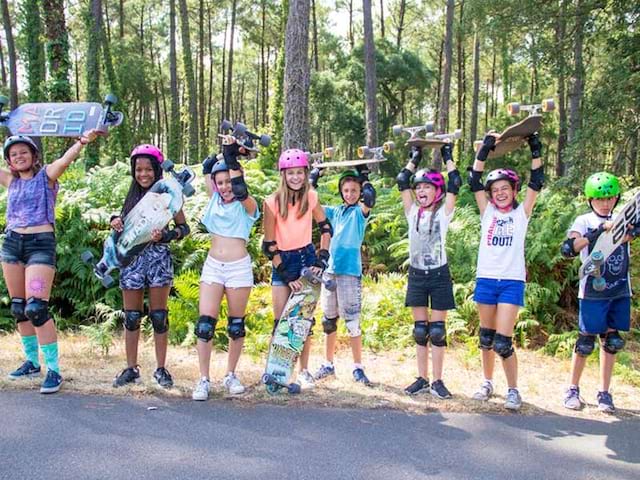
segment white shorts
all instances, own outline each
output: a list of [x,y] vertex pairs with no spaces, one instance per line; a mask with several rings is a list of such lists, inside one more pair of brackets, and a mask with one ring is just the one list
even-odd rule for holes
[[230,288],[235,288],[252,287],[254,284],[251,259],[249,255],[239,260],[231,262],[221,262],[208,255],[203,267],[200,281],[209,284],[215,283]]

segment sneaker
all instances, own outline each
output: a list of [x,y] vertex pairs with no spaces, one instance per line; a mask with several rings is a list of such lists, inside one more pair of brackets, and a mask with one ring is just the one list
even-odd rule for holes
[[307,390],[314,389],[315,385],[313,377],[307,369],[305,369],[299,373],[297,379],[298,383],[303,390]]
[[362,383],[366,386],[370,386],[371,384],[370,380],[369,380],[364,371],[365,370],[361,368],[357,368],[353,370],[353,375],[354,381]]
[[245,392],[245,388],[240,381],[236,375],[232,371],[224,377],[223,382],[223,386],[227,389],[229,393],[233,395],[237,395],[241,394]]
[[210,389],[210,383],[208,379],[203,376],[198,382],[192,394],[192,399],[195,401],[207,401]]
[[584,405],[584,403],[580,397],[580,392],[579,387],[575,386],[571,386],[566,392],[564,400],[564,407],[568,409],[576,410],[580,410]]
[[493,382],[486,380],[484,380],[480,387],[478,391],[473,394],[473,399],[480,401],[488,401],[491,396],[493,396],[494,391]]
[[605,413],[612,413],[615,411],[615,407],[613,403],[612,395],[607,391],[602,391],[597,393],[598,410]]
[[159,385],[164,388],[169,388],[173,387],[173,380],[170,374],[167,369],[163,367],[158,367],[155,371],[153,375]]
[[40,376],[41,370],[41,366],[35,367],[31,361],[27,360],[20,367],[7,375],[10,380],[16,380]]
[[48,370],[46,377],[40,388],[40,393],[47,394],[58,392],[63,380],[61,376],[56,372],[52,370]]
[[518,390],[514,388],[510,388],[507,393],[505,403],[504,405],[507,409],[516,411],[520,409],[522,405],[522,400]]
[[430,388],[430,392],[433,397],[443,400],[444,399],[448,399],[452,398],[452,395],[446,387],[442,380],[437,380],[432,383]]
[[140,383],[140,375],[138,367],[128,367],[115,377],[112,385],[115,388],[121,387],[131,383]]
[[419,393],[423,393],[429,390],[429,381],[421,377],[417,377],[416,380],[412,384],[405,388],[404,392],[408,395],[413,395]]
[[330,376],[335,376],[335,367],[331,364],[327,364],[323,363],[314,376],[314,380],[320,380]]

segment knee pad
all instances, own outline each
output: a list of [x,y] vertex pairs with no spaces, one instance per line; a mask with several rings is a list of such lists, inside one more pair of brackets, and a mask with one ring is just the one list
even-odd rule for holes
[[514,352],[512,341],[512,337],[506,336],[496,333],[494,343],[493,350],[505,360],[509,358]]
[[494,345],[494,339],[496,334],[496,330],[482,327],[480,327],[479,332],[479,345],[480,349],[485,350],[492,350]]
[[125,310],[124,313],[125,314],[124,323],[125,328],[129,331],[136,331],[140,329],[141,321],[143,315],[141,311],[137,310]]
[[589,356],[593,351],[595,347],[595,343],[596,335],[589,335],[579,334],[579,335],[574,348],[575,353],[583,357]]
[[196,324],[195,329],[195,333],[196,337],[206,342],[210,341],[213,338],[217,322],[217,319],[214,317],[206,315],[200,315]]
[[245,317],[228,317],[228,321],[227,330],[228,336],[233,340],[245,337],[246,333],[245,328]]
[[333,318],[329,318],[325,316],[323,316],[322,323],[323,330],[325,334],[329,334],[333,333],[337,331],[337,325],[338,317]]
[[620,335],[618,331],[611,331],[601,336],[602,348],[608,353],[614,355],[623,349],[625,345],[625,341]]
[[429,338],[429,330],[427,326],[427,321],[416,321],[414,325],[413,333],[414,339],[417,345],[426,346]]
[[48,301],[33,297],[30,297],[27,301],[24,310],[24,314],[27,319],[36,327],[40,327],[44,325],[49,319],[48,306]]
[[360,322],[358,318],[356,318],[349,320],[345,321],[345,323],[349,336],[353,338],[361,336],[361,333]]
[[429,333],[430,340],[432,345],[438,347],[444,347],[447,345],[446,336],[446,329],[444,321],[438,321],[434,322],[430,322],[428,325]]
[[23,322],[29,320],[25,315],[25,310],[26,302],[24,298],[12,297],[11,300],[11,304],[10,309],[11,315],[15,318],[17,323]]
[[168,310],[152,310],[149,315],[150,319],[152,323],[153,329],[156,334],[163,334],[167,332],[169,327],[168,318]]

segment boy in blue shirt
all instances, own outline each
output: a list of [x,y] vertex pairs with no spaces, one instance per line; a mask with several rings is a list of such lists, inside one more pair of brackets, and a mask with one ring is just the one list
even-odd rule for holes
[[[333,362],[335,352],[337,323],[340,316],[344,319],[349,334],[354,363],[353,376],[355,381],[370,385],[362,364],[362,339],[360,325],[361,301],[361,284],[362,268],[360,251],[370,211],[375,203],[376,193],[374,188],[368,180],[368,173],[365,164],[360,171],[348,170],[339,175],[339,189],[343,202],[340,206],[324,206],[327,218],[333,227],[334,232],[331,244],[329,265],[324,275],[326,279],[334,279],[338,287],[333,293],[322,287],[321,300],[323,315],[322,326],[326,335],[325,360],[314,376],[318,380],[336,374]],[[315,189],[320,173],[317,168],[310,173],[310,181]]]

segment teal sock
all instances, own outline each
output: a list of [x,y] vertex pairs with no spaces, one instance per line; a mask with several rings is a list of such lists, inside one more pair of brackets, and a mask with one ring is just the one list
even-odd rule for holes
[[46,345],[41,345],[41,348],[47,368],[56,372],[59,373],[58,352],[58,346],[57,341]]
[[37,337],[34,335],[31,336],[22,336],[21,339],[23,347],[24,352],[27,360],[31,362],[35,367],[40,367],[38,349],[38,344]]

